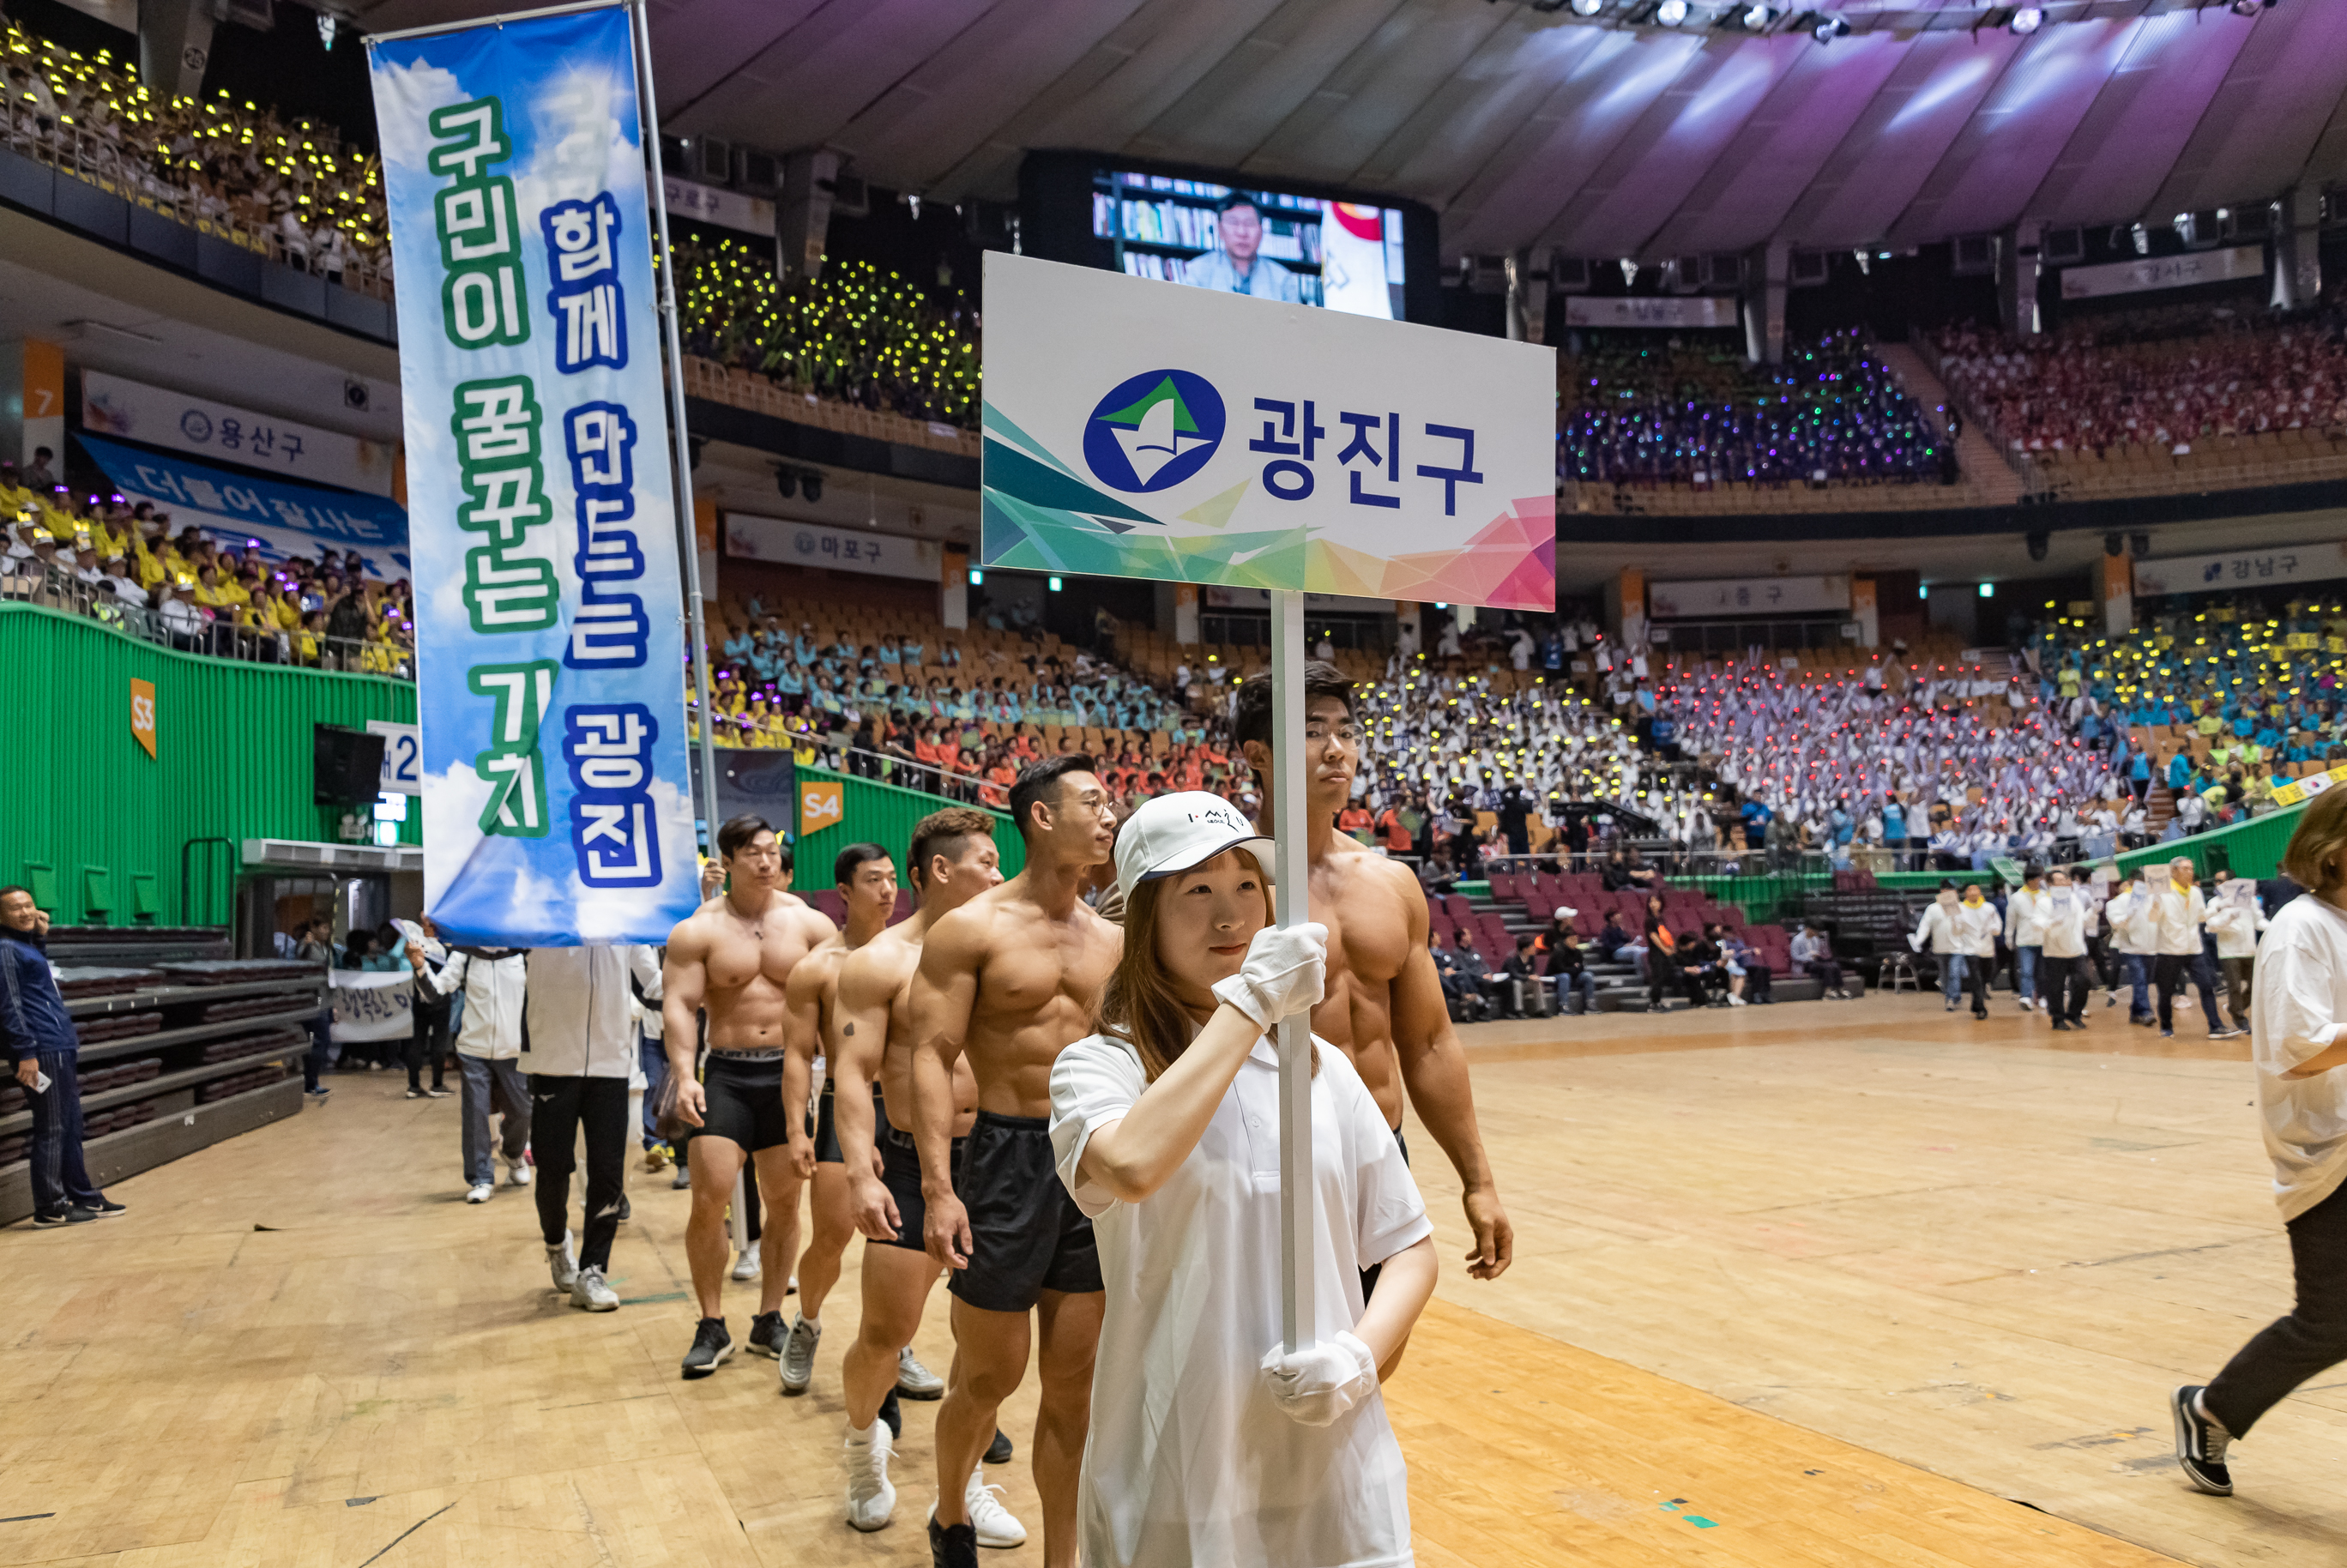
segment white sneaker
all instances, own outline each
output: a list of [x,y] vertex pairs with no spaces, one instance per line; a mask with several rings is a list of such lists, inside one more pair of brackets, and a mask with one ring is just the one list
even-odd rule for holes
[[620,1304],[620,1298],[607,1282],[601,1267],[591,1266],[577,1269],[570,1291],[572,1305],[584,1310],[598,1312],[614,1310]]
[[474,1204],[485,1204],[492,1197],[494,1189],[491,1184],[484,1183],[476,1184],[470,1187],[466,1195],[466,1202]]
[[730,1276],[736,1281],[751,1281],[761,1277],[762,1268],[759,1253],[753,1248],[741,1253],[733,1267]]
[[559,1246],[547,1246],[546,1253],[554,1289],[564,1294],[572,1290],[579,1272],[569,1233],[566,1231],[563,1243]]
[[783,1392],[793,1395],[804,1393],[811,1383],[815,1356],[822,1333],[820,1321],[812,1324],[794,1313],[780,1358],[780,1379]]
[[523,1187],[529,1184],[531,1178],[531,1168],[525,1154],[508,1160],[507,1178],[510,1184],[517,1187]]
[[1742,1007],[1749,1005],[1742,996],[1730,995],[1727,999],[1730,1007]]
[[859,1440],[852,1430],[845,1444],[845,1455],[847,1472],[846,1520],[854,1529],[867,1532],[884,1528],[892,1519],[897,1494],[888,1476],[888,1465],[893,1452],[891,1438],[887,1423],[876,1418],[870,1429],[870,1441]]
[[945,1382],[919,1361],[909,1346],[899,1352],[897,1390],[900,1396],[919,1400],[940,1399],[945,1391]]
[[[983,1482],[983,1464],[973,1474],[965,1490],[965,1510],[975,1529],[978,1545],[993,1548],[1010,1548],[1025,1543],[1029,1532],[994,1495],[1003,1490],[999,1486],[989,1486]],[[934,1522],[937,1506],[932,1503],[928,1519]]]

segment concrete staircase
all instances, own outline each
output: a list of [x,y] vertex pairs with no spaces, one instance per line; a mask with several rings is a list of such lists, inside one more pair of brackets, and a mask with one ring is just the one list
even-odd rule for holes
[[[1974,422],[1966,420],[1956,442],[1957,463],[1967,482],[1979,495],[1983,505],[2008,506],[2016,504],[2025,491],[2022,478]],[[1904,343],[1876,343],[1872,353],[1899,378],[1906,393],[1921,405],[1927,418],[1941,434],[1945,435],[1952,401],[1944,386],[1918,353]]]

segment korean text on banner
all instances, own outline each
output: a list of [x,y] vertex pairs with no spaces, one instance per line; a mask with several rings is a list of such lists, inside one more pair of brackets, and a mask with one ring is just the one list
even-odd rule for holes
[[378,43],[370,50],[395,261],[417,616],[426,911],[453,941],[527,946],[660,941],[698,902],[681,679],[685,656],[644,162],[629,13],[614,8],[547,15]]
[[987,302],[981,548],[984,566],[1548,610],[1555,604],[1553,353],[1542,347],[1133,278],[989,251],[983,282]]
[[413,1033],[414,975],[405,968],[396,971],[363,971],[329,969],[332,999],[331,1039],[339,1042],[404,1039]]

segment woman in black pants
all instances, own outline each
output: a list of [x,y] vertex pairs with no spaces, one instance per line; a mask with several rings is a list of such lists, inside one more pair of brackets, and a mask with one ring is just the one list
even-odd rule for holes
[[1648,896],[1644,926],[1650,1011],[1662,1011],[1665,982],[1681,989],[1693,1005],[1702,1005],[1700,985],[1683,965],[1678,954],[1679,942],[1666,925],[1661,896]]

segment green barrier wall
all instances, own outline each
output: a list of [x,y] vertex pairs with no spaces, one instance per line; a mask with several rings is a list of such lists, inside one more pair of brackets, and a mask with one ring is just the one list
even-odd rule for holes
[[[802,765],[794,773],[800,784],[816,781],[835,781],[843,785],[843,818],[839,824],[804,836],[794,846],[794,886],[804,892],[829,887],[832,861],[848,845],[865,842],[881,844],[897,859],[901,879],[914,826],[931,812],[958,804],[933,795],[848,774]],[[1005,878],[1014,876],[1024,866],[1023,845],[1007,814],[989,812],[998,823],[994,836]]]
[[[286,669],[173,652],[73,616],[16,604],[0,604],[0,670],[6,673],[7,740],[0,747],[0,881],[47,882],[58,923],[90,921],[102,905],[108,924],[129,924],[143,911],[159,924],[226,921],[232,866],[247,836],[323,841],[334,837],[342,810],[312,802],[312,726],[319,723],[362,728],[367,720],[415,722],[415,688],[385,678]],[[155,686],[158,756],[150,759],[131,733],[129,682],[147,680]],[[181,907],[181,851],[190,840],[218,837],[231,842],[227,855],[210,845],[208,873],[197,876],[189,909]],[[420,843],[420,815],[412,809],[401,842]]]

